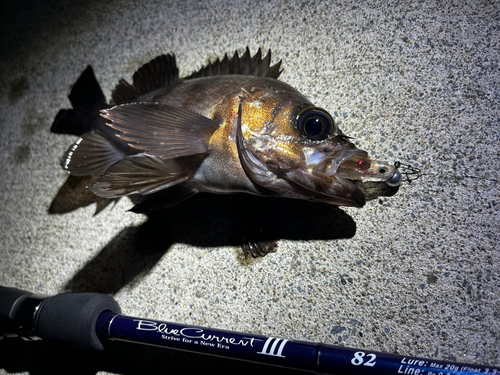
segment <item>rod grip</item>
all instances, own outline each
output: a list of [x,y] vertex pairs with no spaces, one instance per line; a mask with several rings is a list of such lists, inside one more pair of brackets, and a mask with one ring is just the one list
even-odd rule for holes
[[44,302],[38,318],[38,325],[36,330],[39,336],[44,339],[56,340],[62,342],[70,343],[84,349],[97,350],[102,350],[104,349],[96,333],[96,323],[100,314],[106,311],[117,313],[121,312],[120,307],[114,298],[108,295],[95,293],[64,293],[48,298]]

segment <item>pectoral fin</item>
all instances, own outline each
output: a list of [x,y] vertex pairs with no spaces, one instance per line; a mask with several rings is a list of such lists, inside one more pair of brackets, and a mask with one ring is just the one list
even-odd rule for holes
[[157,156],[163,159],[168,159],[205,153],[209,152],[209,140],[214,131],[219,127],[220,123],[198,114],[178,107],[155,103],[135,103],[121,105],[102,111],[102,116],[112,122],[107,125],[123,133],[116,136],[128,142],[131,147],[137,149],[145,151],[148,155]]
[[124,158],[110,167],[98,180],[95,185],[90,188],[96,195],[103,197],[112,198],[139,193],[145,195],[154,193],[183,182],[190,178],[194,172],[183,163],[176,160],[166,160],[153,156],[145,154],[137,154]]

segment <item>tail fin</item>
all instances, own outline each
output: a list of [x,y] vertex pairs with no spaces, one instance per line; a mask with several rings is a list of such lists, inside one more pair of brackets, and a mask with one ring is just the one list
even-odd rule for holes
[[95,77],[92,67],[88,66],[76,82],[73,87],[69,96],[73,109],[60,110],[52,124],[51,131],[55,133],[70,134],[81,136],[83,134],[92,131],[92,123],[96,116],[99,116],[99,110],[108,107],[105,98],[99,85]]

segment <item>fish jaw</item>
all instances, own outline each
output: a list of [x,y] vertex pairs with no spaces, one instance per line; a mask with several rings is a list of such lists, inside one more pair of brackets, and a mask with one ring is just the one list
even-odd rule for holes
[[364,194],[355,184],[350,181],[350,175],[344,176],[339,170],[349,171],[349,169],[342,166],[353,158],[362,158],[366,153],[365,151],[358,149],[351,143],[346,141],[343,149],[325,152],[329,147],[321,147],[321,151],[316,150],[312,151],[311,148],[304,148],[304,154],[307,168],[298,168],[287,174],[287,178],[312,192],[313,200],[329,204],[340,206],[347,206],[362,207],[367,202]]
[[[336,200],[323,198],[318,200],[332,204],[360,207],[364,205],[365,201],[363,185],[356,182],[365,182],[385,184],[391,187],[395,187],[399,186],[402,180],[402,176],[396,167],[386,162],[370,159],[366,151],[357,149],[350,141],[344,148],[330,156],[324,156],[326,152],[310,148],[304,148],[304,154],[309,166],[309,170],[315,178],[314,181],[316,187],[320,181],[323,185],[323,190],[328,197],[336,196],[337,200],[341,197],[340,203],[336,203]],[[294,179],[302,181],[307,180],[307,176],[302,176]],[[339,184],[343,187],[338,189]]]

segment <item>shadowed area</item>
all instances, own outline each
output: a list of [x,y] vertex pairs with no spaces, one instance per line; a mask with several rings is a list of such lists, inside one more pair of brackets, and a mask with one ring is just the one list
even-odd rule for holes
[[246,241],[276,241],[281,239],[298,240],[327,240],[353,237],[356,231],[356,226],[352,218],[339,208],[323,204],[287,199],[265,198],[242,195],[229,196],[206,194],[200,194],[168,209],[160,210],[148,215],[148,221],[138,227],[126,228],[104,247],[99,254],[81,269],[66,286],[68,290],[83,292],[115,293],[125,285],[148,272],[175,243],[183,243],[201,247],[240,246]]
[[101,211],[106,207],[114,201],[114,200],[102,198],[96,195],[86,187],[93,185],[97,179],[97,177],[91,176],[85,176],[83,177],[70,175],[66,181],[61,187],[51,204],[48,211],[49,214],[62,214],[70,212],[82,207],[85,207],[93,203],[96,203],[95,215]]
[[[330,240],[353,237],[356,232],[356,224],[350,216],[336,206],[291,199],[277,198],[265,198],[248,195],[229,195],[199,194],[172,207],[151,212],[146,222],[138,227],[133,226],[124,229],[114,238],[66,284],[65,289],[77,292],[96,292],[113,294],[119,291],[122,287],[148,273],[169,250],[174,243],[182,243],[200,247],[242,246],[247,243],[275,243],[279,240]],[[60,189],[48,210],[52,214],[63,214],[96,202],[96,215],[113,201],[99,197],[86,188],[95,182],[96,177],[80,177],[70,176]],[[395,194],[398,188],[392,188],[384,184],[366,183],[359,186],[370,200]],[[137,203],[137,197],[131,196],[132,200]]]

